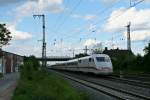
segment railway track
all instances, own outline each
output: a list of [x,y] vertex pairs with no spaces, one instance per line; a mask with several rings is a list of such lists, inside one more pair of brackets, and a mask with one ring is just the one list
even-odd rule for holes
[[150,77],[137,76],[126,76],[123,78],[129,79],[133,79],[138,81],[142,81],[148,83],[150,83]]
[[[85,76],[89,75],[87,76],[92,77],[96,78],[94,77],[101,78],[107,80],[113,81],[116,82],[127,84],[140,87],[142,88],[146,88],[150,89],[150,83],[149,82],[145,82],[138,80],[123,78],[117,77],[113,75],[105,76],[99,75],[95,75],[91,74],[93,75],[89,74],[83,73],[77,73],[81,75],[87,75]],[[76,73],[76,72],[75,71],[75,73]],[[109,78],[110,79],[108,79],[108,78]]]
[[149,82],[145,82],[137,80],[129,79],[125,78],[121,78],[112,76],[109,76],[110,79],[108,79],[114,81],[124,83],[131,85],[138,86],[144,88],[149,88],[150,90],[150,83]]
[[[134,80],[141,81],[147,83],[149,83],[150,85],[150,75],[148,74],[121,74],[122,77],[126,79]],[[120,77],[120,74],[113,74],[112,76],[116,77]]]
[[74,81],[84,85],[98,91],[103,93],[109,95],[118,99],[127,100],[150,100],[150,97],[147,93],[146,95],[131,91],[124,90],[124,89],[109,85],[113,83],[109,83],[108,85],[108,82],[100,80],[99,82],[97,79],[94,79],[83,76],[80,75],[80,76],[77,75],[64,72],[63,73],[57,72],[59,74],[65,77],[66,78]]

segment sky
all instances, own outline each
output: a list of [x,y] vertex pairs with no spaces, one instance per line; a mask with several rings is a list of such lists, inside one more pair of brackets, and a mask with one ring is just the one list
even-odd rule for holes
[[[4,50],[18,54],[28,56],[30,55],[41,56],[42,48],[42,18],[33,17],[34,14],[44,14],[46,22],[46,46],[47,56],[73,56],[73,50],[75,54],[84,52],[83,50],[87,45],[88,49],[99,48],[103,48],[108,47],[108,49],[117,49],[115,48],[126,49],[127,47],[127,26],[130,21],[131,23],[131,47],[134,54],[144,54],[143,50],[150,40],[150,0],[131,0],[131,4],[129,0],[0,0],[0,23],[3,24],[5,23],[7,27],[12,34],[12,39],[9,44],[10,45],[2,46]],[[90,49],[88,53],[91,53]]]

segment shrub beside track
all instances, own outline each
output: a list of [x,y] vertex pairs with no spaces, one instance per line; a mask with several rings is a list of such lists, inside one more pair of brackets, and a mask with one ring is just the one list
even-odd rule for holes
[[87,99],[84,93],[78,92],[75,90],[63,79],[61,77],[54,74],[49,73],[42,69],[41,70],[37,70],[39,69],[39,65],[37,61],[33,58],[31,59],[25,60],[25,62],[24,66],[21,67],[21,78],[18,85],[16,89],[13,97],[12,100],[85,100]]

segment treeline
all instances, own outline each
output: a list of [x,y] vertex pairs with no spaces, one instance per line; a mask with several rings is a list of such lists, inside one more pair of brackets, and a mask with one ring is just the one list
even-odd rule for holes
[[84,53],[79,53],[81,54],[76,54],[74,58],[74,59],[83,57],[90,56],[88,54]]
[[126,54],[122,54],[115,56],[117,57],[112,57],[112,61],[114,68],[115,71],[121,70],[126,71],[137,71],[146,72],[150,72],[150,44],[149,42],[148,46],[145,47],[143,51],[144,51],[144,55],[143,56],[139,55],[141,54],[135,55],[131,52],[129,52]]

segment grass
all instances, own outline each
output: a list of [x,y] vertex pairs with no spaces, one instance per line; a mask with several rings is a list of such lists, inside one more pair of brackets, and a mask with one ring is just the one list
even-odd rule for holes
[[87,96],[85,94],[78,91],[71,87],[72,86],[61,77],[54,74],[49,74],[48,72],[44,71],[37,71],[32,74],[33,78],[32,80],[22,79],[19,82],[18,87],[17,87],[13,96],[12,100],[87,100]]

